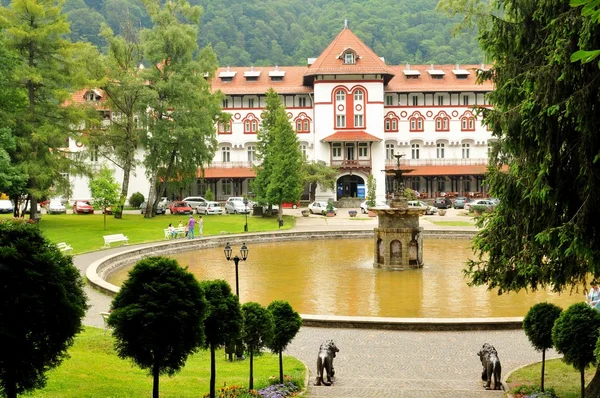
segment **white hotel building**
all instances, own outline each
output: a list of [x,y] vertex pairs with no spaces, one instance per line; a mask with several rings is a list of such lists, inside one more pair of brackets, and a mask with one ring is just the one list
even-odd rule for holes
[[[397,162],[393,154],[403,154],[401,168],[412,171],[406,173],[406,185],[430,197],[446,192],[456,195],[484,195],[482,184],[487,163],[488,147],[491,135],[474,114],[473,107],[487,106],[485,94],[493,89],[491,83],[476,84],[477,72],[482,65],[387,65],[348,28],[344,28],[318,58],[308,60],[308,66],[238,67],[224,67],[217,71],[212,87],[224,93],[223,109],[232,115],[231,122],[217,128],[218,148],[213,162],[205,167],[205,175],[185,191],[168,193],[173,198],[196,194],[203,195],[209,186],[218,200],[249,193],[249,183],[255,176],[254,169],[257,134],[266,101],[265,92],[271,87],[278,93],[297,132],[301,147],[308,160],[321,160],[339,169],[335,192],[317,190],[317,199],[335,199],[358,196],[358,185],[364,184],[371,173],[377,179],[377,198],[383,199],[392,186],[384,170]],[[137,190],[147,196],[149,186],[144,170],[139,166],[130,181],[129,195]],[[72,177],[75,198],[90,197],[86,179]],[[102,92],[87,90],[78,93],[73,99],[78,102],[101,101]],[[71,150],[77,150],[82,145],[72,141]],[[121,182],[122,170],[116,169],[116,176]],[[96,155],[91,161],[103,162]]]

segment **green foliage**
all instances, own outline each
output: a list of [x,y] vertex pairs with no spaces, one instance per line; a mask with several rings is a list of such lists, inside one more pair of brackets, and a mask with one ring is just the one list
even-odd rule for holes
[[283,372],[282,353],[297,334],[302,324],[302,320],[300,316],[287,301],[279,300],[272,301],[267,308],[273,317],[274,327],[274,332],[272,340],[266,345],[274,353],[278,353],[280,358],[280,383],[283,383]]
[[328,201],[327,203],[326,210],[328,212],[334,212],[334,206],[332,201]]
[[[170,2],[164,3],[158,0],[146,0],[145,5],[153,23],[153,28],[142,30],[140,34],[144,58],[153,66],[143,70],[142,77],[148,81],[151,99],[147,105],[153,110],[147,114],[146,124],[151,134],[144,135],[145,154],[144,163],[151,182],[151,191],[147,200],[156,206],[161,196],[165,196],[167,185],[175,175],[182,184],[197,179],[198,168],[210,163],[213,159],[217,144],[215,128],[217,121],[224,119],[221,109],[223,94],[219,92],[213,93],[208,81],[215,73],[217,65],[216,57],[211,48],[199,50],[197,42],[200,7],[191,5],[185,1]],[[159,186],[157,193],[154,186]]]
[[414,190],[410,188],[405,188],[404,192],[404,196],[408,199],[406,200],[416,200],[418,199],[416,194]]
[[[95,173],[89,181],[89,186],[94,205],[105,211],[108,207],[117,205],[120,199],[119,192],[119,185],[115,180],[112,170],[103,165],[99,171]],[[106,230],[106,214],[104,214],[104,227]]]
[[207,311],[207,305],[203,292],[194,276],[172,259],[161,257],[149,257],[138,262],[134,267],[111,304],[111,313],[107,323],[114,328],[113,334],[116,340],[116,349],[119,357],[132,359],[134,363],[143,369],[147,369],[154,378],[154,397],[158,398],[158,375],[173,375],[184,366],[188,356],[196,351],[203,341],[204,335],[204,321]]
[[210,348],[211,352],[211,367],[210,396],[215,398],[215,382],[216,378],[215,361],[214,353],[216,348],[232,342],[239,338],[241,334],[243,325],[243,318],[238,297],[233,294],[229,285],[225,280],[215,280],[213,281],[202,281],[201,286],[203,287],[208,303],[208,315],[204,322],[204,327],[206,335],[205,348]]
[[[0,21],[7,50],[14,55],[14,72],[7,83],[10,90],[16,90],[15,104],[24,98],[24,105],[11,110],[8,123],[16,140],[16,149],[11,155],[12,161],[20,174],[28,177],[25,190],[34,204],[40,198],[49,196],[50,188],[60,191],[69,189],[66,173],[80,173],[83,166],[76,155],[66,156],[63,149],[68,138],[73,135],[72,128],[86,117],[75,104],[65,104],[72,91],[88,83],[85,68],[89,59],[94,59],[97,55],[92,48],[81,43],[73,44],[64,38],[69,32],[69,25],[61,9],[62,2],[27,0],[13,0],[8,7],[0,7]],[[36,219],[36,207],[32,206],[30,217]]]
[[0,341],[0,390],[9,398],[16,398],[17,395],[43,387],[46,382],[46,372],[58,366],[68,356],[67,351],[72,344],[74,336],[82,330],[81,322],[87,309],[86,298],[83,288],[84,284],[78,269],[73,266],[72,257],[64,255],[42,235],[41,231],[34,224],[1,220],[0,225],[0,280],[2,284],[0,291],[0,321],[2,337]]
[[523,323],[523,328],[529,340],[535,349],[540,351],[549,349],[553,347],[552,336],[552,329],[556,320],[562,312],[561,308],[551,303],[539,303],[532,306],[524,318]]
[[480,214],[481,214],[487,211],[491,211],[491,208],[487,206],[483,205],[474,205],[469,207],[469,212],[476,212]]
[[259,304],[254,302],[248,302],[243,304],[241,308],[244,322],[242,338],[244,343],[247,347],[250,354],[250,377],[249,388],[251,391],[254,387],[253,366],[254,353],[259,351],[273,338],[274,324],[272,314],[265,308]]
[[316,189],[318,185],[321,189],[334,190],[337,177],[338,169],[327,165],[324,161],[311,161],[309,162],[304,162],[303,166],[304,178],[304,185],[310,184],[310,202],[314,201],[316,196]]
[[207,201],[214,201],[214,194],[210,188],[207,188],[206,193],[205,191],[205,196],[204,196]]
[[554,324],[552,331],[552,340],[557,352],[562,353],[564,362],[571,365],[583,374],[585,369],[591,364],[596,364],[596,359],[593,352],[600,333],[600,313],[596,310],[590,307],[585,303],[577,303],[570,306],[567,310],[563,311]]
[[373,174],[370,174],[367,180],[367,207],[375,207],[376,205],[376,181],[374,178]]
[[135,208],[139,208],[139,206],[143,203],[145,199],[143,194],[139,192],[135,192],[130,196],[129,201],[129,205]]
[[598,235],[597,210],[600,205],[600,181],[596,177],[599,171],[600,138],[597,134],[600,116],[590,105],[597,102],[600,84],[597,65],[571,63],[571,54],[579,47],[589,49],[600,49],[600,27],[581,14],[580,10],[570,7],[567,1],[542,0],[535,2],[511,0],[502,2],[504,17],[490,19],[488,28],[480,32],[480,40],[488,58],[494,60],[492,69],[481,77],[492,79],[495,89],[488,97],[493,109],[483,110],[483,119],[497,141],[491,151],[490,166],[486,181],[490,188],[490,194],[500,199],[499,206],[479,224],[484,227],[475,238],[474,247],[479,256],[468,264],[467,274],[473,284],[497,288],[499,292],[544,288],[559,291],[584,284],[588,277],[600,278],[600,240],[596,239]]
[[[545,362],[545,350],[549,349],[553,347],[552,334],[552,329],[556,320],[562,312],[561,308],[551,303],[538,303],[530,308],[523,321],[523,328],[529,340],[535,349],[543,352],[542,361]],[[545,363],[542,364],[541,382],[542,390],[544,390],[544,367]]]

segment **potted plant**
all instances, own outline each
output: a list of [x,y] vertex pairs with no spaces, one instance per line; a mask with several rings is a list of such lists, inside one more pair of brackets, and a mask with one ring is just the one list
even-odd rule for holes
[[357,213],[357,211],[355,210],[349,210],[348,213],[350,217],[356,217]]
[[[376,181],[374,178],[373,174],[370,174],[367,180],[367,201],[366,199],[367,209],[377,206],[376,205]],[[375,217],[376,215],[377,214],[369,210],[368,212],[368,216],[371,217]]]
[[302,210],[301,213],[303,217],[309,217],[310,214],[308,210]]
[[329,217],[333,217],[336,215],[335,212],[335,207],[334,207],[332,202],[330,201],[327,202],[326,212],[326,216]]

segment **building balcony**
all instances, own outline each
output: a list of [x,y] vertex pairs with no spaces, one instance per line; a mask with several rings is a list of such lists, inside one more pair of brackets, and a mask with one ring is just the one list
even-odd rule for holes
[[[400,158],[400,166],[471,166],[488,165],[488,158],[469,158],[463,159],[463,158],[421,159],[410,159]],[[397,166],[397,159],[386,159],[386,166]]]
[[210,168],[252,168],[254,164],[258,165],[258,162],[242,161],[233,161],[231,162],[213,162],[207,167]]
[[352,160],[344,159],[339,160],[333,159],[331,162],[331,166],[343,169],[362,169],[371,167],[371,159]]

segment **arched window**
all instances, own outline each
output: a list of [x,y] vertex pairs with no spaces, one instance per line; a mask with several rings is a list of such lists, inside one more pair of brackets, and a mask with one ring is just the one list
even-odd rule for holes
[[385,116],[384,123],[384,131],[387,132],[397,132],[398,130],[398,118],[395,114],[394,112],[390,112]]
[[311,119],[305,114],[307,113],[302,112],[294,119],[297,133],[309,133],[310,131],[310,125]]
[[258,127],[259,121],[256,117],[256,116],[252,114],[248,114],[246,118],[243,120],[244,130],[244,134],[256,134],[258,130]]
[[363,91],[361,90],[356,90],[354,93],[354,100],[357,101],[363,101]]
[[336,93],[336,101],[339,102],[344,102],[345,100],[345,92],[342,90],[338,90]]
[[222,122],[218,123],[218,133],[221,134],[231,134],[232,130],[232,122],[230,121],[228,122]]
[[448,115],[444,112],[442,110],[435,118],[435,127],[436,131],[449,131],[449,123],[450,119]]
[[461,130],[464,131],[474,131],[475,129],[475,118],[471,112],[467,110],[461,117]]
[[423,131],[424,119],[424,117],[418,112],[414,112],[409,119],[410,126],[409,130],[412,132],[418,132]]
[[355,54],[352,52],[346,52],[344,55],[344,63],[347,64],[355,64]]

